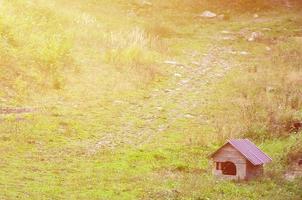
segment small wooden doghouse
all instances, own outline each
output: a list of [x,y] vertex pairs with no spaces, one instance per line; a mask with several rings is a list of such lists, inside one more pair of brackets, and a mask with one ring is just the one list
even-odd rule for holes
[[233,180],[246,180],[251,179],[255,177],[263,175],[263,165],[272,161],[272,159],[258,148],[257,146],[247,139],[233,139],[235,140],[230,140],[224,145],[219,149],[211,155],[213,162],[213,174],[219,177],[225,178]]

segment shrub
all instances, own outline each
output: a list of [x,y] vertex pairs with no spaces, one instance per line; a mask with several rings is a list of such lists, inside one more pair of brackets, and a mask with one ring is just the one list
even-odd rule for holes
[[23,85],[28,85],[31,89],[62,88],[64,80],[64,67],[73,65],[73,61],[71,51],[73,44],[71,35],[67,33],[60,21],[62,17],[49,7],[42,5],[35,5],[25,1],[11,1],[4,3],[0,9],[0,44],[1,60],[1,67],[6,68],[5,75],[0,73],[0,77],[5,76],[9,76],[10,81],[5,83],[16,91],[26,91],[25,87],[19,88],[15,88]]

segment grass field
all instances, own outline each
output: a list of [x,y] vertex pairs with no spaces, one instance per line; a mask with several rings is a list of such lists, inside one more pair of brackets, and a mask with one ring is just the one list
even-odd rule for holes
[[[266,2],[244,0],[230,4],[230,0],[221,5],[218,1],[173,0],[169,1],[75,0],[2,0],[0,6],[0,108],[29,108],[30,112],[15,114],[0,114],[0,199],[181,199],[282,199],[297,200],[302,198],[302,179],[286,180],[285,176],[295,159],[302,156],[301,142],[302,138],[301,131],[292,129],[293,123],[302,121],[302,18],[301,7],[293,1],[291,9],[281,4],[270,4]],[[249,182],[236,182],[219,180],[212,176],[209,155],[229,138],[249,138],[273,158],[273,162],[265,167],[265,176]],[[225,16],[207,20],[198,16],[207,9]]]

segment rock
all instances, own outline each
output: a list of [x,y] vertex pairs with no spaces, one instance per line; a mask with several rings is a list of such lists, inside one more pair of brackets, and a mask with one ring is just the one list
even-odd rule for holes
[[165,125],[160,125],[158,129],[159,132],[165,131],[167,128],[167,126]]
[[200,66],[200,62],[194,61],[192,61],[191,64],[198,66]]
[[176,61],[172,61],[168,60],[163,62],[165,63],[164,64],[176,65],[180,64]]
[[178,78],[182,77],[182,75],[178,73],[175,73],[174,76],[176,77],[180,77]]
[[250,30],[246,28],[241,29],[238,33],[238,35],[244,38],[248,38],[249,36]]
[[216,74],[216,77],[220,78],[224,77],[224,74]]
[[96,147],[97,149],[109,147],[113,147],[114,146],[111,141],[99,141],[96,145]]
[[267,28],[265,27],[261,29],[264,31],[271,31],[271,28]]
[[270,92],[269,93],[277,91],[275,90],[277,89],[271,86],[267,86],[266,88],[266,92]]
[[251,35],[246,39],[250,42],[252,42],[258,40],[262,37],[263,37],[263,33],[261,32],[252,32]]
[[165,110],[163,108],[159,106],[160,107],[156,107],[156,109],[160,111]]
[[216,13],[209,11],[204,11],[200,16],[200,17],[207,18],[214,18],[218,15]]
[[235,51],[231,51],[228,53],[235,55],[247,55],[250,53],[246,51],[241,51],[239,52]]
[[170,60],[166,60],[168,61],[164,61],[164,64],[172,65],[177,66],[182,66],[184,65],[176,61]]
[[150,1],[144,0],[140,2],[140,5],[143,6],[152,6],[152,3]]
[[237,39],[231,36],[225,36],[220,38],[222,39],[220,40],[234,40]]
[[120,100],[116,100],[112,103],[117,104],[123,104],[124,102]]
[[245,51],[242,51],[238,53],[241,55],[248,55],[249,53]]
[[221,31],[222,34],[231,34],[231,32],[226,30]]
[[194,118],[194,116],[190,114],[185,114],[184,117],[190,119]]
[[192,57],[196,57],[199,56],[199,52],[197,51],[193,51],[187,54],[187,55]]
[[187,84],[189,81],[190,80],[181,80],[181,84]]

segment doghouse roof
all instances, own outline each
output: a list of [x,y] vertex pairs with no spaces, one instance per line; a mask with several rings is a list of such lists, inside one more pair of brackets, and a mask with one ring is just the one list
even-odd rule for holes
[[214,157],[225,145],[229,144],[235,148],[237,150],[248,160],[254,165],[260,165],[271,162],[272,160],[272,159],[257,147],[257,146],[247,139],[234,139],[232,140],[228,140],[228,142],[219,149],[214,153],[213,153],[211,157]]

